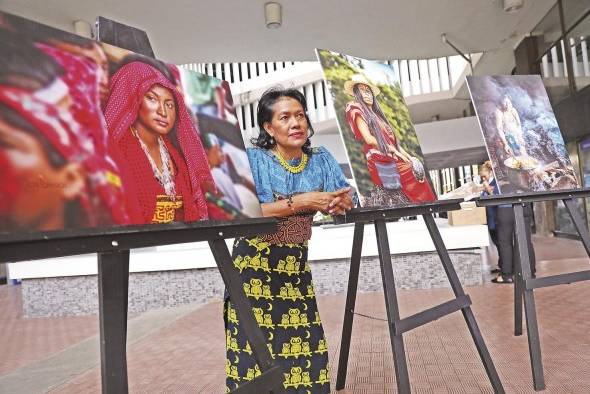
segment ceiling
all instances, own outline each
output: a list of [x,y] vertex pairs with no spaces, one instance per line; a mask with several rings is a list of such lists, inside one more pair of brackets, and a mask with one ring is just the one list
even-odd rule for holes
[[85,1],[81,0],[0,0],[0,9],[70,31],[74,20],[82,19],[92,23],[100,15],[147,31],[152,43],[157,57],[176,63],[205,62],[314,60],[314,47],[327,48],[367,58],[382,59],[426,58],[454,54],[451,48],[441,42],[441,34],[446,33],[449,40],[466,52],[487,52],[514,45],[525,35],[529,33],[554,4],[556,0],[525,0],[525,6],[518,13],[508,14],[502,10],[502,0],[374,0],[363,2],[356,0],[279,0],[283,5],[283,27],[275,30],[266,29],[264,19],[264,0],[124,0]]

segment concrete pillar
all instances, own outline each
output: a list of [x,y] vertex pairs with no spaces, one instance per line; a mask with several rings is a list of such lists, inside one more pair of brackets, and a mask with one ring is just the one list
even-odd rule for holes
[[[514,51],[516,71],[516,74],[526,75],[533,74],[541,74],[541,65],[535,61],[539,56],[537,36],[530,36],[524,38],[518,45]],[[555,229],[555,202],[551,201],[549,202],[542,202],[534,203],[535,230],[537,234],[545,236],[552,236]]]

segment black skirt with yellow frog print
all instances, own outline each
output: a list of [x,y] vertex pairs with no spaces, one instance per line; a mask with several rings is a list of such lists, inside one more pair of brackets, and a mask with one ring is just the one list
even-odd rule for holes
[[[327,341],[325,337],[316,302],[310,267],[307,261],[307,243],[281,244],[268,243],[256,238],[251,239],[240,238],[235,241],[233,252],[234,269],[238,270],[242,279],[244,290],[252,306],[255,317],[266,338],[272,356],[284,370],[284,387],[288,393],[330,393]],[[224,316],[227,354],[226,367],[226,390],[230,391],[261,374],[249,344],[246,339],[235,311],[226,291],[224,299]]]

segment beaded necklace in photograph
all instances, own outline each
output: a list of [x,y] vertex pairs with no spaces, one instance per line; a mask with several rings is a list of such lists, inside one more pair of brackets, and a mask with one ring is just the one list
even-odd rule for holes
[[171,160],[168,150],[161,136],[158,136],[159,151],[162,164],[162,170],[160,171],[150,154],[148,149],[144,142],[140,138],[136,129],[131,126],[131,130],[133,134],[138,140],[142,149],[147,157],[152,168],[153,174],[156,179],[164,189],[166,195],[170,197],[176,196],[175,184],[170,166]]
[[291,173],[296,174],[302,172],[306,166],[308,161],[308,157],[306,153],[302,152],[301,160],[299,164],[295,166],[291,165],[287,160],[283,158],[277,148],[274,152],[282,167]]

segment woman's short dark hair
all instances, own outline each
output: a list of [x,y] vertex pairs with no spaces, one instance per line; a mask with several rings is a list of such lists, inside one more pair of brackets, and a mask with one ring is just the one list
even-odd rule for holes
[[312,154],[311,143],[311,137],[315,134],[307,112],[307,103],[304,94],[297,90],[292,88],[286,89],[281,86],[276,86],[265,91],[259,101],[257,112],[257,121],[259,128],[259,134],[257,138],[252,138],[251,143],[256,146],[265,149],[272,149],[276,144],[276,140],[264,129],[264,124],[272,121],[274,104],[280,99],[285,97],[297,100],[303,107],[308,125],[309,135],[306,141],[302,147],[303,153]]

